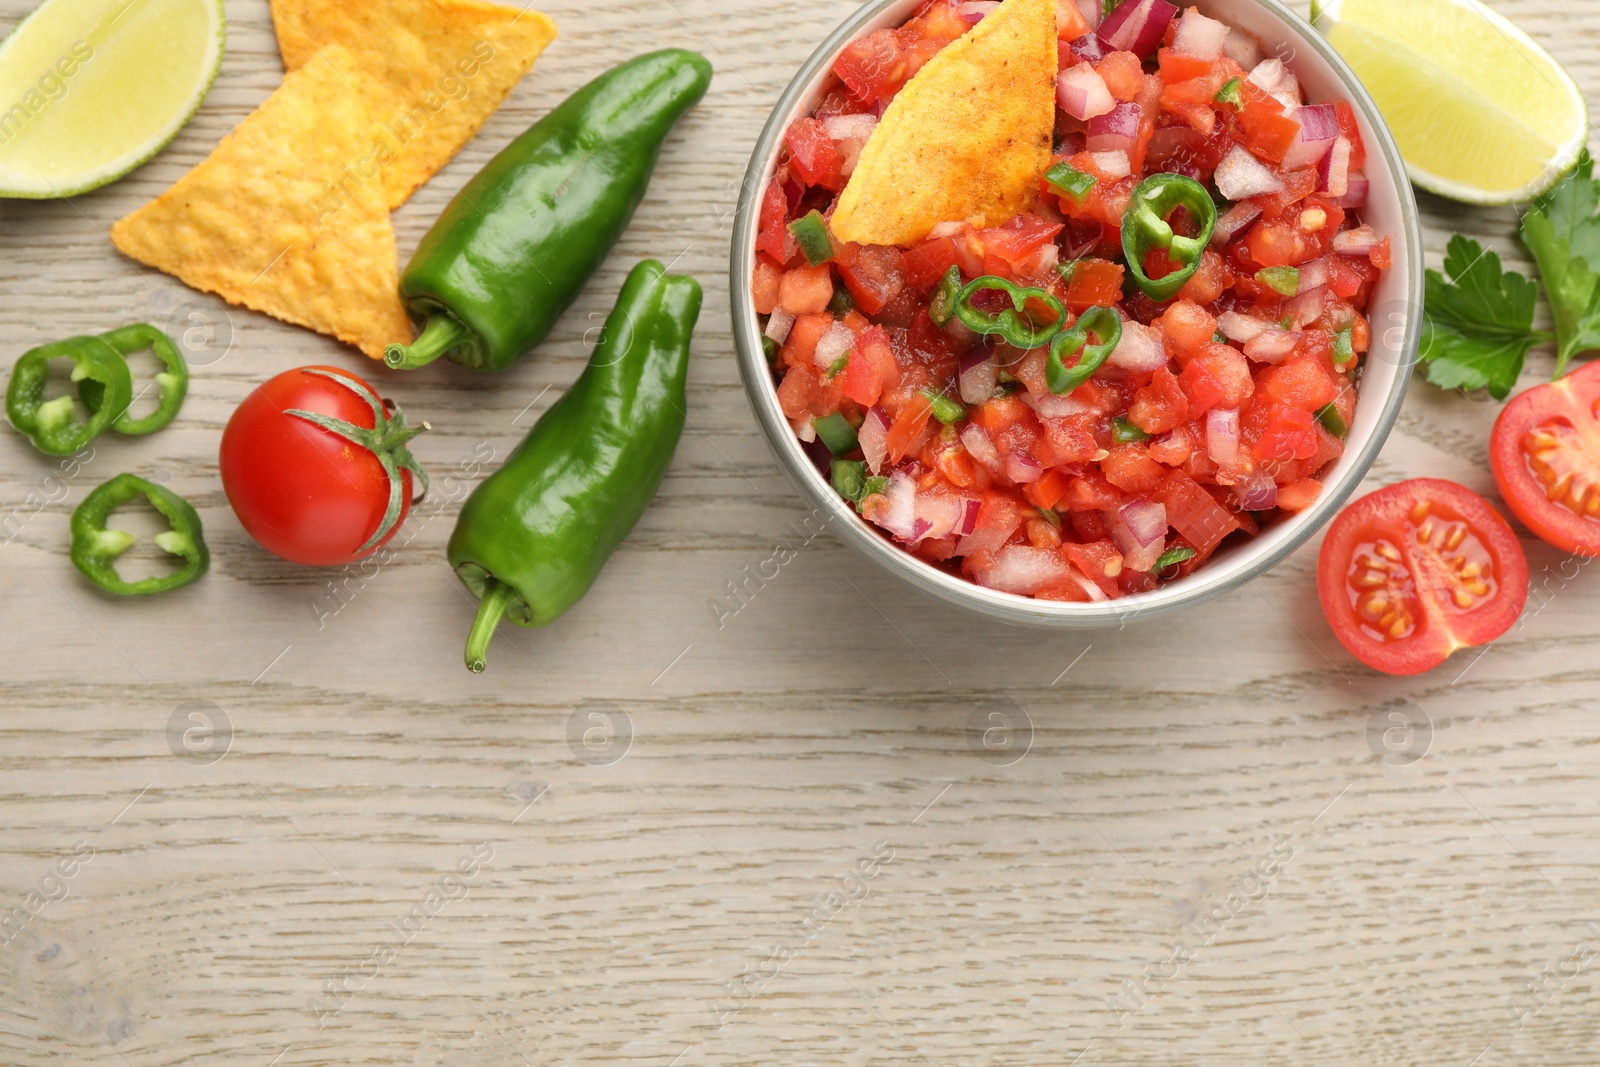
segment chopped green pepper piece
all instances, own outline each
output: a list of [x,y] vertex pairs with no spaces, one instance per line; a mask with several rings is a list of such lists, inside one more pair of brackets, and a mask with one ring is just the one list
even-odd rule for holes
[[1342,366],[1355,358],[1352,340],[1352,330],[1348,327],[1336,333],[1333,348],[1333,359],[1335,363]]
[[961,293],[963,285],[959,266],[952,265],[941,278],[933,293],[928,313],[931,320],[936,326],[943,327],[949,323],[956,313],[956,303]]
[[763,335],[762,340],[763,350],[766,358],[769,363],[776,363],[780,350],[780,346],[777,341],[770,337]]
[[858,504],[864,495],[866,478],[866,465],[864,461],[845,460],[835,458],[832,463],[831,472],[831,482],[833,489],[850,502]]
[[835,456],[845,455],[858,447],[857,433],[841,413],[836,412],[814,420],[813,425],[817,435]]
[[[120,596],[145,595],[172,590],[194,581],[208,568],[209,556],[202,534],[202,524],[192,505],[166,488],[124,472],[92,490],[71,515],[71,560],[82,574],[104,590]],[[116,570],[114,560],[136,542],[134,536],[122,530],[110,529],[105,525],[113,510],[142,495],[170,523],[171,529],[156,536],[153,541],[167,553],[181,558],[185,565],[169,575],[151,577],[132,582],[125,581]]]
[[[1122,224],[1122,243],[1129,270],[1136,284],[1152,299],[1163,302],[1172,299],[1198,268],[1213,232],[1217,218],[1217,208],[1206,188],[1184,174],[1160,173],[1145,179],[1134,190]],[[1178,207],[1184,207],[1200,232],[1194,237],[1177,236],[1167,218]],[[1156,280],[1146,273],[1149,253],[1164,250],[1169,258],[1178,268]]]
[[833,255],[833,248],[827,229],[826,223],[819,210],[814,210],[788,224],[788,229],[795,237],[802,252],[810,265],[814,267],[827,262]]
[[1220,344],[1226,344],[1230,343],[1228,337],[1219,331],[1214,333],[1212,340],[1213,343]]
[[[964,325],[978,333],[999,336],[1014,347],[1027,350],[1044,346],[1060,332],[1065,309],[1060,300],[1044,289],[1019,286],[997,276],[983,276],[972,281],[961,289],[955,302],[955,313]],[[991,290],[1003,292],[1008,296],[1011,306],[996,313],[989,313],[972,306],[972,299],[978,292]],[[1025,308],[1030,300],[1041,302],[1055,312],[1055,320],[1044,326],[1036,326]]]
[[881,495],[886,493],[890,479],[886,476],[870,476],[865,479],[861,501],[872,495]]
[[1334,402],[1330,402],[1316,412],[1316,416],[1327,431],[1336,437],[1342,438],[1346,435],[1348,428]]
[[1042,518],[1049,523],[1057,530],[1062,529],[1062,519],[1058,510],[1052,509],[1039,508],[1039,513]]
[[930,390],[922,390],[921,394],[930,404],[934,417],[944,424],[949,425],[966,418],[968,413],[966,407],[959,402],[941,394],[935,393]]
[[1215,102],[1231,107],[1235,110],[1242,110],[1244,105],[1242,89],[1242,78],[1234,77],[1223,85],[1214,98]]
[[[1059,333],[1051,343],[1046,370],[1047,381],[1052,393],[1061,394],[1069,392],[1085,382],[1101,367],[1120,341],[1122,333],[1122,319],[1114,309],[1096,306],[1086,310],[1072,327]],[[1078,356],[1075,365],[1067,366],[1066,359]],[[1091,336],[1098,340],[1090,344]]]
[[1122,416],[1117,416],[1112,419],[1111,433],[1113,440],[1120,443],[1125,443],[1141,441],[1149,439],[1151,435],[1138,427]]
[[[7,415],[13,426],[27,436],[39,450],[51,455],[70,455],[77,452],[126,413],[132,398],[132,379],[126,360],[100,337],[80,336],[37,347],[23,354],[15,363],[6,394]],[[74,398],[65,395],[46,401],[45,394],[51,359],[70,358],[74,363],[70,378],[75,384],[93,380],[102,386],[102,404],[85,422],[77,419]]]
[[[151,325],[138,323],[100,335],[100,339],[124,357],[149,347],[164,366],[164,370],[156,374],[153,380],[159,390],[159,399],[154,411],[140,419],[131,419],[127,409],[111,424],[112,431],[126,435],[145,435],[167,427],[176,416],[186,396],[189,380],[187,364],[177,346],[167,334]],[[78,382],[79,396],[90,411],[98,411],[104,399],[105,387],[100,382],[87,378]]]
[[836,317],[841,318],[856,308],[856,302],[848,287],[841,285],[836,285],[833,294],[826,309]]
[[848,366],[850,353],[846,352],[831,364],[827,372],[827,380],[831,381]]
[[1291,297],[1298,294],[1300,285],[1300,273],[1297,268],[1289,266],[1265,267],[1255,274],[1256,281],[1281,295]]
[[1180,546],[1165,551],[1157,558],[1153,570],[1158,573],[1168,568],[1187,561],[1197,554],[1194,548],[1186,546]]
[[1062,195],[1069,197],[1076,207],[1082,207],[1098,181],[1094,176],[1073,167],[1064,160],[1050,167],[1045,173],[1045,180]]

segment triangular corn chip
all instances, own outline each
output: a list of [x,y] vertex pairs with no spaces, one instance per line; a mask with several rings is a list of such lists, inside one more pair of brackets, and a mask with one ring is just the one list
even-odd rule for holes
[[365,77],[376,83],[373,102],[375,123],[367,146],[379,159],[388,206],[396,208],[458,152],[500,104],[556,35],[555,23],[539,12],[474,0],[271,0],[274,27],[287,70],[297,70],[330,46],[341,46],[355,55],[363,73],[349,72],[352,78]]
[[1027,209],[1051,155],[1055,112],[1054,84],[1058,65],[1055,0],[1005,0],[970,31],[934,55],[894,97],[867,142],[833,214],[829,227],[838,239],[864,244],[905,245],[919,241],[941,222],[970,222],[979,227],[997,225]]
[[372,119],[363,96],[354,91],[344,72],[355,65],[349,53],[330,45],[324,57],[293,73],[202,162],[161,196],[113,225],[112,242],[126,255],[230,301],[346,341],[378,359],[386,343],[411,339],[412,329],[399,299],[396,244],[377,171],[359,164],[370,143]]

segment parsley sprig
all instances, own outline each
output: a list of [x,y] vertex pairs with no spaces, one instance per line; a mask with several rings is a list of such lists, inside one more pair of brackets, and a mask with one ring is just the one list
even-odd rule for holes
[[1449,243],[1443,272],[1427,271],[1421,359],[1427,363],[1427,380],[1443,388],[1487,389],[1496,400],[1506,397],[1521,372],[1527,350],[1537,343],[1556,342],[1558,377],[1574,355],[1600,347],[1600,184],[1593,177],[1593,161],[1585,150],[1576,165],[1556,186],[1533,201],[1522,219],[1520,236],[1536,261],[1551,307],[1555,333],[1532,328],[1538,288],[1534,281],[1518,272],[1503,270],[1498,254],[1458,234]]

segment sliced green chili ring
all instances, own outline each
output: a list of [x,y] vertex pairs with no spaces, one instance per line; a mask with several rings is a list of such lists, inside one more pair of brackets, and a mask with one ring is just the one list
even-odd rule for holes
[[835,412],[814,420],[813,425],[817,435],[835,456],[845,455],[858,448],[858,436],[856,431],[840,412]]
[[1098,181],[1094,176],[1073,167],[1064,160],[1050,167],[1045,173],[1045,180],[1061,194],[1070,198],[1076,207],[1082,207]]
[[1178,546],[1163,552],[1157,559],[1152,570],[1158,573],[1168,568],[1192,559],[1197,553],[1194,548],[1186,546]]
[[1267,267],[1258,271],[1255,276],[1256,281],[1283,296],[1292,297],[1298,294],[1300,286],[1300,273],[1297,268],[1290,266]]
[[863,498],[866,486],[866,465],[864,461],[854,461],[835,458],[832,463],[831,472],[831,484],[835,491],[855,505]]
[[836,285],[826,309],[836,317],[842,318],[856,308],[856,302],[850,290],[845,285]]
[[827,230],[826,223],[819,210],[814,210],[788,224],[788,229],[795,237],[803,254],[811,266],[819,266],[833,257],[833,246]]
[[[76,453],[125,414],[132,399],[132,377],[125,359],[100,337],[80,336],[37,347],[23,354],[14,365],[6,394],[7,417],[16,429],[26,435],[39,450],[49,455],[70,455]],[[62,358],[73,360],[71,381],[78,385],[91,380],[101,384],[104,403],[84,421],[77,417],[74,397],[67,395],[45,400],[50,361]]]
[[959,266],[952,265],[941,278],[933,293],[928,311],[931,321],[937,326],[942,328],[947,325],[956,313],[956,302],[960,295],[963,286]]
[[[124,472],[92,490],[77,507],[70,518],[72,562],[85,577],[104,590],[120,596],[147,595],[177,589],[197,579],[209,566],[209,554],[204,541],[201,521],[193,507],[186,500],[162,486]],[[170,523],[170,528],[153,539],[162,550],[185,561],[175,573],[128,582],[115,569],[115,559],[135,543],[136,538],[125,531],[106,527],[112,511],[142,495]]]
[[[985,276],[975,279],[962,288],[955,302],[955,313],[962,323],[977,333],[999,336],[1013,347],[1026,350],[1045,346],[1060,332],[1065,309],[1060,300],[1044,289],[1018,286],[998,276]],[[1008,296],[1011,306],[996,313],[986,312],[972,306],[971,300],[979,291],[1000,291]],[[1055,321],[1045,326],[1035,326],[1025,310],[1030,299],[1043,303],[1055,313]]]
[[[1134,190],[1122,224],[1122,244],[1129,271],[1138,287],[1154,300],[1163,302],[1172,299],[1197,270],[1216,224],[1217,208],[1206,188],[1193,179],[1180,174],[1160,173],[1145,179]],[[1147,256],[1155,250],[1164,250],[1179,269],[1158,279],[1151,279],[1146,272]],[[1201,230],[1196,237],[1176,235],[1167,219],[1181,205]]]
[[948,426],[968,417],[968,412],[963,404],[946,396],[927,390],[922,390],[920,395],[929,402],[933,416],[943,424]]
[[[1072,327],[1059,333],[1051,343],[1046,370],[1047,383],[1053,393],[1062,394],[1069,392],[1085,382],[1101,367],[1120,341],[1122,333],[1122,319],[1113,308],[1097,306],[1086,310]],[[1078,356],[1076,365],[1066,366],[1067,358]],[[1098,338],[1098,343],[1088,343],[1091,335]]]
[[[153,381],[159,391],[157,406],[151,413],[139,419],[132,419],[126,408],[110,427],[114,432],[126,435],[144,435],[163,429],[174,420],[185,399],[190,378],[187,364],[178,347],[166,333],[148,324],[138,323],[100,335],[100,339],[104,341],[124,358],[145,348],[151,349],[165,368],[154,376]],[[79,396],[90,411],[98,411],[105,396],[105,385],[92,379],[84,379],[78,383]]]
[[1342,366],[1355,358],[1352,339],[1352,330],[1348,327],[1336,333],[1333,348],[1333,359],[1335,363]]
[[1214,98],[1215,102],[1231,107],[1235,110],[1242,110],[1244,103],[1242,88],[1242,78],[1234,77],[1223,85]]
[[1338,410],[1334,402],[1330,402],[1316,412],[1316,416],[1327,431],[1334,436],[1342,439],[1346,435],[1348,428],[1343,417]]
[[1152,436],[1138,427],[1122,416],[1113,417],[1111,428],[1111,434],[1114,441],[1121,443],[1135,442],[1147,440]]

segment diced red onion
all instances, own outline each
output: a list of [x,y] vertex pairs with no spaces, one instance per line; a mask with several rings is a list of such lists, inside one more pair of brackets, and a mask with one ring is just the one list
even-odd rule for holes
[[803,444],[809,444],[816,441],[817,437],[811,416],[806,415],[791,421],[797,437]]
[[796,316],[779,308],[774,309],[770,316],[764,335],[780,345],[785,342],[795,321]]
[[1164,549],[1164,542],[1168,526],[1165,505],[1137,497],[1121,508],[1113,525],[1112,536],[1123,556],[1123,566],[1131,570],[1150,571]]
[[1252,197],[1271,194],[1284,191],[1285,187],[1278,175],[1255,158],[1248,150],[1241,146],[1235,146],[1215,169],[1214,180],[1220,193],[1230,201],[1239,201]]
[[1299,291],[1303,293],[1309,290],[1327,285],[1330,277],[1330,262],[1324,257],[1304,263],[1299,266]]
[[897,470],[892,474],[886,491],[887,505],[877,519],[878,524],[902,541],[910,541],[915,535],[915,516],[916,497],[914,480],[905,471]]
[[1259,63],[1264,53],[1261,43],[1254,36],[1236,28],[1231,27],[1224,44],[1224,53],[1246,70],[1252,69]]
[[959,364],[958,391],[963,402],[970,405],[982,404],[993,397],[997,383],[998,364],[991,351],[981,348],[963,355]]
[[844,323],[835,322],[821,335],[814,353],[814,364],[821,369],[826,370],[855,346],[855,335]]
[[1222,54],[1230,29],[1226,23],[1203,16],[1194,8],[1189,8],[1180,19],[1172,48],[1178,54],[1208,61],[1216,61]]
[[1076,59],[1093,63],[1097,63],[1109,53],[1104,44],[1097,35],[1091,32],[1074,40],[1067,45],[1071,56]]
[[1111,598],[1100,588],[1098,584],[1088,577],[1078,572],[1076,568],[1073,568],[1072,577],[1087,595],[1090,602],[1105,602]]
[[1324,192],[1335,198],[1343,197],[1348,191],[1350,173],[1349,168],[1352,146],[1347,138],[1341,136],[1336,138],[1332,147],[1319,164],[1319,191]]
[[1128,151],[1120,150],[1091,152],[1091,158],[1095,167],[1111,179],[1118,179],[1129,176],[1131,172],[1131,164]]
[[961,498],[942,494],[921,493],[915,496],[914,508],[913,543],[926,538],[938,539],[949,536],[956,531],[964,516],[964,503]]
[[957,14],[969,25],[975,25],[989,13],[1000,6],[999,0],[967,0],[956,9]]
[[1366,205],[1369,192],[1369,181],[1363,173],[1354,171],[1349,174],[1347,191],[1338,201],[1339,206],[1346,209],[1358,209]]
[[1264,91],[1270,93],[1279,87],[1283,82],[1287,69],[1281,59],[1268,57],[1250,69],[1246,79]]
[[1117,103],[1107,87],[1102,76],[1087,62],[1081,62],[1077,66],[1061,72],[1057,78],[1056,93],[1057,103],[1063,111],[1072,117],[1081,120],[1089,120],[1112,111]]
[[968,422],[961,432],[960,437],[963,445],[974,460],[987,468],[998,469],[1000,461],[998,451],[986,432],[974,423]]
[[1286,331],[1271,327],[1244,345],[1244,352],[1247,357],[1258,362],[1269,363],[1279,363],[1292,353],[1300,338],[1297,332]]
[[1292,117],[1300,124],[1300,130],[1284,157],[1281,165],[1285,171],[1302,169],[1320,162],[1329,152],[1340,135],[1336,108],[1331,104],[1306,105],[1296,109]]
[[1264,511],[1275,507],[1277,502],[1278,488],[1272,476],[1264,470],[1256,470],[1245,476],[1235,486],[1235,491],[1239,498],[1241,509],[1248,511]]
[[1039,480],[1044,475],[1041,465],[1029,455],[1012,453],[1005,456],[1004,469],[1005,476],[1017,484],[1030,484]]
[[1353,229],[1340,232],[1333,237],[1332,247],[1336,253],[1352,256],[1366,256],[1380,245],[1380,239],[1372,226],[1364,224]]
[[1138,104],[1131,102],[1120,102],[1110,111],[1091,120],[1088,125],[1086,147],[1091,153],[1121,151],[1129,154],[1137,141],[1143,111]]
[[1220,217],[1215,225],[1211,239],[1211,245],[1218,247],[1224,246],[1240,232],[1253,223],[1264,213],[1260,205],[1247,202],[1241,202],[1236,204]]
[[1101,24],[1103,16],[1102,0],[1074,0],[1076,6],[1089,24],[1091,29],[1096,28]]
[[862,450],[869,469],[875,476],[879,473],[887,454],[887,434],[889,422],[885,413],[875,406],[868,410],[862,425],[857,432],[858,442]]
[[1122,326],[1122,334],[1116,347],[1108,357],[1107,362],[1134,373],[1151,373],[1167,364],[1168,358],[1160,330],[1126,319]]
[[1065,418],[1075,415],[1096,413],[1097,409],[1068,395],[1058,395],[1048,391],[1036,397],[1030,393],[1021,394],[1025,403],[1031,407],[1040,418],[1047,419]]
[[1230,311],[1217,316],[1218,330],[1231,341],[1246,344],[1273,327],[1272,324],[1265,320],[1234,311]]
[[1098,29],[1099,36],[1114,50],[1134,52],[1139,58],[1146,59],[1153,55],[1162,40],[1167,27],[1178,12],[1176,7],[1164,0],[1126,0],[1107,16]]
[[976,529],[978,518],[983,503],[978,499],[963,498],[961,502],[961,516],[953,532],[959,536],[965,536],[973,534]]
[[948,221],[938,223],[929,231],[928,239],[932,240],[955,236],[963,232],[967,224],[960,221]]
[[1213,408],[1207,412],[1206,431],[1206,443],[1207,453],[1214,462],[1224,467],[1234,464],[1238,459],[1240,440],[1240,417],[1237,409],[1225,409]]
[[1308,289],[1302,280],[1302,289],[1286,306],[1286,312],[1297,328],[1305,328],[1319,319],[1323,312],[1326,302],[1327,289],[1321,287]]
[[1031,595],[1051,585],[1070,580],[1073,576],[1073,569],[1059,553],[1051,549],[1022,545],[1013,545],[1004,548],[996,555],[994,565],[975,574],[978,584],[995,590],[1024,595]]
[[1290,70],[1286,70],[1282,81],[1277,89],[1270,94],[1287,110],[1291,112],[1304,104],[1303,96],[1297,76]]
[[863,148],[877,125],[877,119],[869,114],[835,115],[824,121],[826,133],[835,143],[843,158],[842,172],[847,176],[853,172]]

